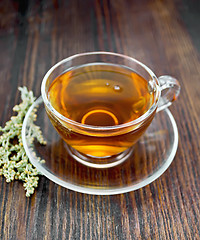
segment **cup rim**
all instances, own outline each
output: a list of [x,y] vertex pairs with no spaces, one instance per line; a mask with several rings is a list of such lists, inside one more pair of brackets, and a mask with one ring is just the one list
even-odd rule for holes
[[[156,76],[151,69],[141,62],[129,56],[117,53],[101,51],[95,51],[91,52],[85,52],[73,55],[62,60],[57,63],[50,68],[43,78],[41,86],[41,94],[45,105],[50,111],[54,115],[59,119],[77,127],[81,127],[83,129],[98,131],[105,131],[116,130],[125,128],[139,124],[149,117],[154,111],[158,105],[158,100],[160,96],[161,91],[160,90],[160,86],[158,80]],[[154,102],[150,108],[142,115],[138,118],[129,122],[112,126],[96,126],[84,124],[75,121],[68,118],[64,116],[55,109],[51,104],[47,97],[47,95],[45,89],[46,83],[50,75],[57,67],[66,62],[78,57],[84,56],[88,56],[89,55],[110,55],[124,58],[132,61],[138,64],[148,72],[151,77],[156,83],[156,93]]]

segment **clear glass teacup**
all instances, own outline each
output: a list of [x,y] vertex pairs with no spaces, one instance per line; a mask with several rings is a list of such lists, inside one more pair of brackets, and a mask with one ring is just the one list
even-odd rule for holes
[[46,74],[42,82],[41,91],[47,114],[55,128],[67,144],[66,146],[71,156],[83,164],[91,167],[102,168],[112,167],[124,161],[129,157],[133,150],[133,146],[143,134],[153,119],[157,112],[169,106],[178,96],[180,92],[180,86],[177,80],[170,76],[162,76],[158,78],[155,75],[149,68],[142,63],[130,57],[116,53],[104,52],[89,52],[75,55],[65,59],[53,66]]

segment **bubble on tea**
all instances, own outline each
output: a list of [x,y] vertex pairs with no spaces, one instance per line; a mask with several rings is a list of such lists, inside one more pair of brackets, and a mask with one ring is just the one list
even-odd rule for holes
[[114,91],[119,92],[123,91],[122,90],[122,88],[118,85],[116,85],[113,87]]
[[110,85],[107,81],[105,85],[107,86],[111,86]]
[[136,102],[132,105],[134,113],[137,113],[141,111],[145,105],[146,104],[146,100],[144,96],[143,98],[142,95],[137,102]]

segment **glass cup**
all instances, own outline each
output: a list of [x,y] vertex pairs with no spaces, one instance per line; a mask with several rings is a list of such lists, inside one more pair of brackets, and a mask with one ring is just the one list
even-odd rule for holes
[[[83,53],[72,56],[61,61],[52,67],[46,74],[42,82],[41,91],[46,111],[54,127],[67,144],[66,147],[71,156],[78,161],[88,166],[98,168],[106,168],[118,165],[129,157],[134,149],[134,144],[143,134],[153,119],[156,113],[171,105],[173,101],[177,98],[180,92],[180,86],[177,80],[170,76],[162,76],[158,78],[155,75],[147,66],[133,58],[121,54],[106,52],[91,52],[87,53]],[[94,64],[98,65],[102,64],[110,66],[112,65],[126,68],[136,73],[144,79],[145,79],[153,95],[153,101],[148,109],[142,115],[135,119],[121,124],[118,124],[117,120],[111,112],[104,111],[105,117],[111,117],[115,123],[113,126],[99,126],[86,124],[85,121],[81,122],[76,121],[65,116],[54,108],[49,100],[48,93],[50,86],[55,79],[62,74],[82,66],[89,66]],[[90,114],[85,114],[86,119]]]

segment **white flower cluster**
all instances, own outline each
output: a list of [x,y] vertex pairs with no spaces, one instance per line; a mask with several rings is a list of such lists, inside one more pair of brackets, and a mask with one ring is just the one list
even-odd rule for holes
[[[32,91],[28,91],[26,87],[20,87],[22,103],[21,103],[13,108],[13,111],[17,112],[17,116],[12,116],[10,120],[6,124],[4,128],[0,127],[0,131],[2,134],[0,137],[0,175],[2,175],[6,178],[6,182],[10,182],[16,179],[21,180],[25,183],[23,185],[25,189],[27,198],[28,197],[35,192],[34,191],[38,184],[39,179],[38,175],[40,174],[34,166],[30,163],[23,146],[21,133],[23,121],[26,114],[28,110],[35,100],[35,98]],[[35,137],[41,144],[46,144],[43,138],[42,133],[39,127],[34,124],[37,116],[35,111],[31,116],[29,141],[32,143]]]

